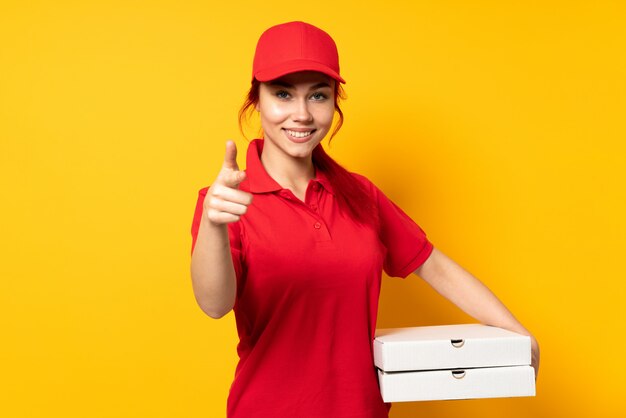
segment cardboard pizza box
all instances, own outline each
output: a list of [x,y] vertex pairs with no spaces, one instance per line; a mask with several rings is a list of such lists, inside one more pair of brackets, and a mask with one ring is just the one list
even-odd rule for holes
[[530,337],[500,328],[481,324],[458,324],[454,325],[377,329],[373,343],[374,361],[377,371],[381,393],[385,402],[531,396],[535,395],[534,370],[531,365],[531,350]]

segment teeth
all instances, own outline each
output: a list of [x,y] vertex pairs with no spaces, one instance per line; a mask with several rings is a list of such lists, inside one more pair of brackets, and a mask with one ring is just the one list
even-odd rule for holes
[[301,132],[292,131],[290,130],[286,130],[288,134],[294,137],[301,138],[303,138],[309,136],[312,132],[313,131]]

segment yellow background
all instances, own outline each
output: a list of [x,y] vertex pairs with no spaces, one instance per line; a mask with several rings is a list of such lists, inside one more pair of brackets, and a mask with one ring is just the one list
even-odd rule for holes
[[[333,0],[309,2],[109,1],[1,1],[0,6],[0,156],[2,261],[0,265],[1,388],[0,415],[8,417],[223,417],[235,366],[237,338],[233,312],[216,322],[196,306],[189,277],[190,225],[198,189],[212,182],[221,166],[226,139],[237,141],[240,168],[244,168],[247,143],[238,132],[236,114],[249,84],[254,45],[263,29],[286,20],[305,20],[328,31],[338,44],[348,97],[344,104],[346,123],[327,151],[343,165],[370,178],[423,227],[434,244],[487,284],[539,340],[542,356],[536,397],[393,404],[391,417],[603,417],[616,416],[623,397],[624,313],[625,188],[626,8],[622,1],[472,1],[394,1],[342,4]],[[475,322],[413,275],[406,280],[384,277],[378,328]]]

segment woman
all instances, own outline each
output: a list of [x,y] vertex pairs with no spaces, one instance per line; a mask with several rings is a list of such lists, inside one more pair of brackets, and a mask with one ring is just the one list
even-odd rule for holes
[[259,39],[254,57],[252,86],[240,113],[240,124],[250,110],[259,112],[264,136],[249,143],[245,172],[238,169],[235,144],[228,140],[223,166],[212,185],[200,191],[192,228],[193,236],[191,270],[194,293],[198,304],[210,317],[221,318],[233,308],[240,340],[237,349],[240,358],[228,398],[227,413],[231,417],[345,417],[386,418],[391,404],[382,402],[373,361],[372,350],[382,271],[393,277],[406,278],[411,272],[420,276],[445,297],[480,322],[531,335],[534,368],[538,371],[539,349],[535,338],[517,321],[505,306],[480,282],[430,243],[422,229],[364,176],[347,171],[325,153],[320,141],[330,132],[335,111],[340,117],[332,139],[344,119],[338,104],[343,93],[336,45],[328,33],[303,22],[290,22],[269,28]]

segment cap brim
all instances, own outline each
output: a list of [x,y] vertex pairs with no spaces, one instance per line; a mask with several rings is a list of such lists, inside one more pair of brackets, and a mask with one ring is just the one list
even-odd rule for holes
[[303,71],[317,71],[327,75],[336,80],[344,84],[347,83],[337,72],[325,65],[317,62],[305,60],[297,60],[286,63],[283,63],[279,66],[264,69],[254,74],[254,78],[261,82],[265,82],[273,80],[288,74]]

